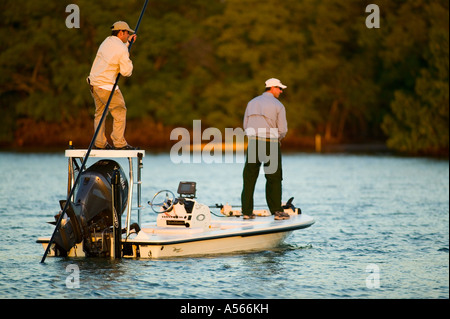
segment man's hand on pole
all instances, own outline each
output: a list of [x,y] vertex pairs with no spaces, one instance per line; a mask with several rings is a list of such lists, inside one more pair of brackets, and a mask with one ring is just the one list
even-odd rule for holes
[[134,42],[133,43],[136,41],[137,36],[136,34],[133,34],[129,36],[128,39],[128,43]]

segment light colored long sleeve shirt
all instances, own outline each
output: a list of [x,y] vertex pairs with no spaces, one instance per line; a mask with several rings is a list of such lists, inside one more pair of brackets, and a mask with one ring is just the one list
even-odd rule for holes
[[[99,48],[92,66],[89,77],[90,83],[91,85],[100,87],[100,88],[111,91],[113,87],[118,74],[128,77],[132,75],[133,65],[129,57],[129,53],[127,45],[120,40],[117,36],[108,36],[102,43]],[[116,89],[118,89],[117,85]]]
[[244,117],[243,125],[246,135],[267,138],[275,138],[280,140],[285,137],[288,130],[287,124],[285,106],[269,92],[265,92],[261,95],[256,97],[249,102],[246,109]]

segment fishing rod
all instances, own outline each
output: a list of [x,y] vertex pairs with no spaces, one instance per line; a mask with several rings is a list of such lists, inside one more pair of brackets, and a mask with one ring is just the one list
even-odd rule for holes
[[[74,193],[75,188],[79,183],[80,176],[85,167],[91,151],[103,122],[107,114],[109,106],[121,75],[120,72],[117,76],[114,84],[110,94],[101,118],[95,131],[83,161],[76,179],[70,191],[61,213],[55,226],[55,228],[40,263],[44,263],[45,259],[49,252],[53,242],[56,234],[60,227],[62,219],[68,208],[70,200]],[[144,13],[148,3],[148,0],[146,0],[142,10],[141,11],[137,24],[135,28],[135,34],[137,34],[138,29],[142,19]],[[130,42],[128,48],[129,52],[134,41],[134,37]]]

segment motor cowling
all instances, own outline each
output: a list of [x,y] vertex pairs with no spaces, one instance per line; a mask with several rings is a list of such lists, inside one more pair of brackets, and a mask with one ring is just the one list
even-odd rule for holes
[[[83,241],[83,249],[87,256],[99,256],[108,253],[106,237],[102,235],[113,225],[114,221],[112,210],[112,179],[114,175],[114,171],[118,170],[120,177],[120,183],[117,190],[120,204],[116,205],[116,209],[119,214],[119,219],[123,213],[127,205],[128,184],[126,176],[123,170],[119,164],[112,160],[100,160],[81,173],[76,191],[74,197],[74,201],[69,203],[66,212],[68,218],[64,220],[59,230],[55,236],[55,242],[62,254],[66,253],[73,247]],[[66,203],[62,201],[61,206]],[[101,235],[100,239],[96,238]]]
[[80,177],[80,184],[75,194],[75,198],[74,202],[75,206],[81,206],[81,215],[85,218],[88,225],[97,224],[100,229],[112,225],[112,205],[111,207],[112,199],[111,181],[115,169],[119,169],[121,183],[119,188],[121,194],[122,204],[119,213],[121,215],[126,207],[127,202],[128,184],[127,179],[122,169],[118,163],[112,160],[102,160],[97,162],[84,171]]

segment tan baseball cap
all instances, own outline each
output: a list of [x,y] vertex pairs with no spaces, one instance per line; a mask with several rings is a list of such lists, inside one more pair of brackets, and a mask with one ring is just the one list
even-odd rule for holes
[[123,21],[117,21],[111,26],[111,30],[113,31],[118,30],[126,30],[130,32],[131,34],[135,33],[135,31],[131,29],[127,23]]

